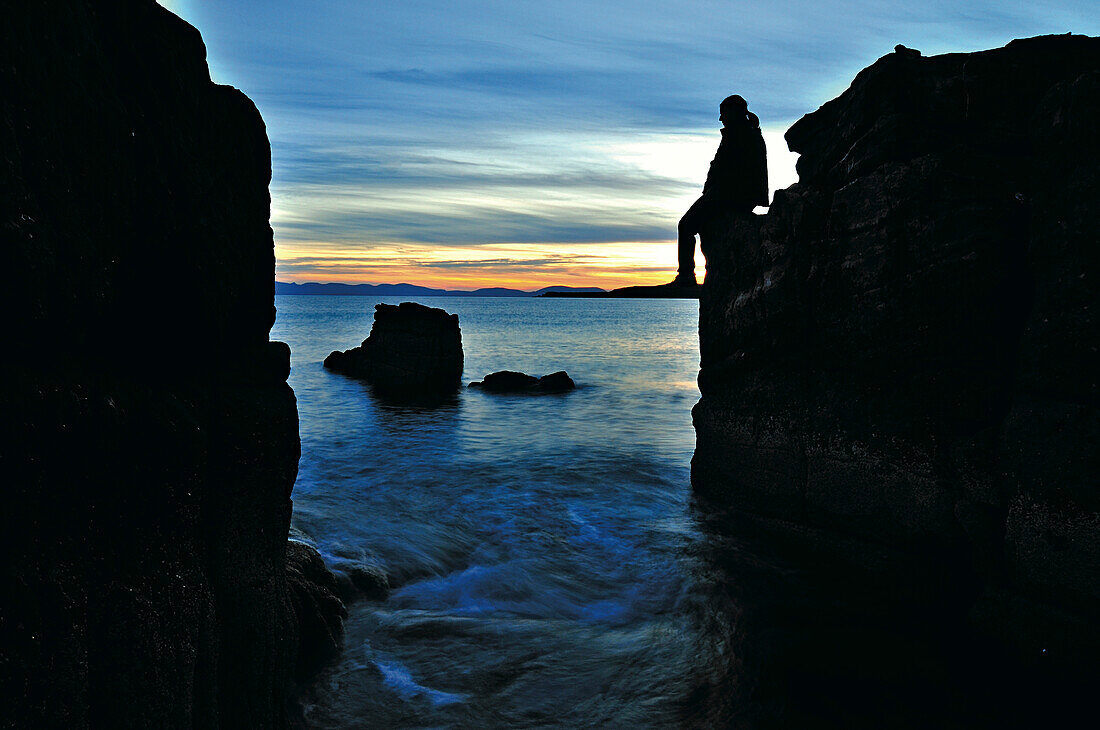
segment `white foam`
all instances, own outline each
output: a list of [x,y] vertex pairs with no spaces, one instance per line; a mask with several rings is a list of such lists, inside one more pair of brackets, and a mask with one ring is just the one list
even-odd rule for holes
[[411,699],[417,697],[425,697],[436,706],[452,704],[461,701],[465,698],[461,694],[449,693],[432,689],[419,684],[413,679],[409,670],[398,663],[393,661],[385,662],[376,660],[375,664],[382,673],[384,684],[392,689],[405,699]]

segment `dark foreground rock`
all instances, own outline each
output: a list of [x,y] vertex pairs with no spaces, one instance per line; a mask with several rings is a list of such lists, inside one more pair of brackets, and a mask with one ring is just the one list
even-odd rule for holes
[[300,448],[295,396],[287,384],[289,349],[268,339],[272,323],[274,258],[269,216],[270,153],[263,121],[251,101],[236,89],[211,83],[199,32],[151,0],[45,0],[8,7],[0,31],[0,233],[9,278],[0,292],[6,327],[0,405],[7,426],[0,441],[2,586],[0,622],[0,688],[6,727],[282,727],[301,636],[285,566],[291,500]]
[[517,393],[538,394],[567,392],[576,388],[575,382],[571,379],[565,371],[559,371],[539,378],[515,371],[499,371],[486,376],[483,381],[470,382],[469,387],[474,388],[479,388],[487,392],[500,393]]
[[1097,267],[1100,236],[1100,39],[1060,36],[1016,41],[999,50],[927,58],[901,47],[859,74],[847,92],[796,123],[786,135],[791,149],[799,153],[799,183],[777,194],[768,215],[720,220],[702,235],[708,271],[701,299],[702,399],[693,413],[697,434],[692,481],[700,494],[812,549],[893,577],[927,600],[951,600],[986,630],[1030,654],[1082,659],[1100,647],[1100,493],[1097,487],[1098,389]]
[[395,394],[443,394],[455,391],[460,384],[463,367],[463,355],[458,317],[443,310],[405,301],[399,305],[377,304],[371,332],[360,346],[346,351],[334,351],[324,360],[324,366],[334,371],[365,380],[380,390]]
[[292,540],[287,542],[286,569],[292,602],[299,629],[300,643],[294,675],[301,682],[306,682],[320,669],[338,655],[342,641],[344,620],[347,616],[347,611],[339,596],[339,587],[336,576],[328,569],[318,551],[305,543]]

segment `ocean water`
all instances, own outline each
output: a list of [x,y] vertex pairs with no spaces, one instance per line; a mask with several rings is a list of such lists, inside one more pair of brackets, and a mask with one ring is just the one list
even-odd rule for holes
[[690,410],[699,397],[696,301],[481,298],[428,298],[421,302],[459,315],[465,358],[464,384],[504,368],[539,375],[565,369],[580,386],[568,394],[533,396],[492,395],[464,388],[454,401],[432,408],[398,406],[379,401],[363,383],[324,370],[321,363],[329,351],[357,346],[370,330],[375,303],[398,298],[281,296],[272,337],[292,345],[291,385],[297,393],[303,454],[294,494],[294,531],[317,547],[335,570],[358,563],[384,569],[393,587],[387,600],[351,603],[343,657],[323,676],[306,707],[306,720],[316,727],[670,726],[709,710],[692,698],[712,677],[699,675],[724,648],[715,637],[714,576],[699,551],[705,538],[690,499],[689,468],[694,442]]
[[690,411],[698,399],[697,305],[694,301],[494,298],[427,298],[422,303],[459,314],[465,357],[464,384],[504,368],[539,375],[566,369],[580,387],[567,395],[496,396],[467,388],[437,408],[402,406],[378,400],[362,382],[326,371],[321,363],[329,351],[357,346],[370,331],[376,298],[282,295],[272,336],[292,345],[291,385],[297,393],[303,454],[294,494],[293,534],[317,546],[332,569],[343,573],[359,565],[386,572],[392,589],[386,599],[350,602],[343,652],[305,696],[302,721],[316,728],[885,728],[1050,726],[1056,680],[1019,672],[943,608],[865,581],[833,578],[745,536],[736,521],[694,501],[688,479],[694,440]]

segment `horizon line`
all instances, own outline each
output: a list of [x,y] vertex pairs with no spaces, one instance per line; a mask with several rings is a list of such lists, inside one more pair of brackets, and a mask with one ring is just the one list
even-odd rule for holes
[[404,282],[391,283],[387,282],[372,283],[367,282],[327,281],[306,281],[300,282],[276,280],[273,282],[278,285],[290,285],[297,286],[316,285],[321,286],[334,285],[355,287],[360,286],[376,287],[383,286],[408,286],[439,291],[472,292],[493,289],[501,289],[514,291],[531,292],[558,287],[572,289],[598,289],[604,291],[610,290],[594,285],[577,285],[555,284],[546,285],[530,289],[526,289],[515,286],[484,286],[471,289],[457,289]]

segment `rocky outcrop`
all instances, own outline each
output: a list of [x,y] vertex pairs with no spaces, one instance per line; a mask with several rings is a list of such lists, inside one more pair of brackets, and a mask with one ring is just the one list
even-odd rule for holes
[[267,339],[273,320],[273,246],[269,218],[270,153],[263,120],[241,91],[211,83],[199,32],[150,0],[46,0],[7,8],[0,34],[0,236],[9,278],[2,289],[6,344],[0,405],[7,427],[0,445],[4,597],[0,620],[0,676],[6,724],[23,727],[281,727],[300,642],[285,567],[292,492],[300,448],[295,397],[288,385],[289,349]]
[[786,133],[790,148],[799,154],[799,183],[777,193],[768,215],[717,221],[702,236],[708,272],[701,299],[702,399],[693,413],[697,434],[692,480],[699,493],[778,532],[853,563],[889,572],[905,565],[905,580],[937,591],[949,586],[989,631],[1001,631],[1031,653],[1045,649],[1080,658],[1097,646],[1098,633],[1087,617],[1100,614],[1100,493],[1097,489],[1097,375],[1097,253],[1100,240],[1100,148],[1094,131],[1100,123],[1100,39],[1060,36],[1015,41],[1000,50],[929,57],[902,47],[860,73],[845,93],[799,121]]
[[565,371],[559,371],[541,377],[537,377],[514,371],[500,371],[489,374],[481,381],[470,382],[469,387],[474,388],[479,388],[487,392],[498,393],[522,393],[526,394],[561,393],[576,389],[576,384]]
[[382,392],[395,395],[427,395],[452,393],[459,387],[463,366],[463,355],[458,317],[443,310],[405,301],[399,305],[377,304],[371,332],[360,346],[346,351],[334,351],[324,361],[325,367],[350,376],[363,379]]

